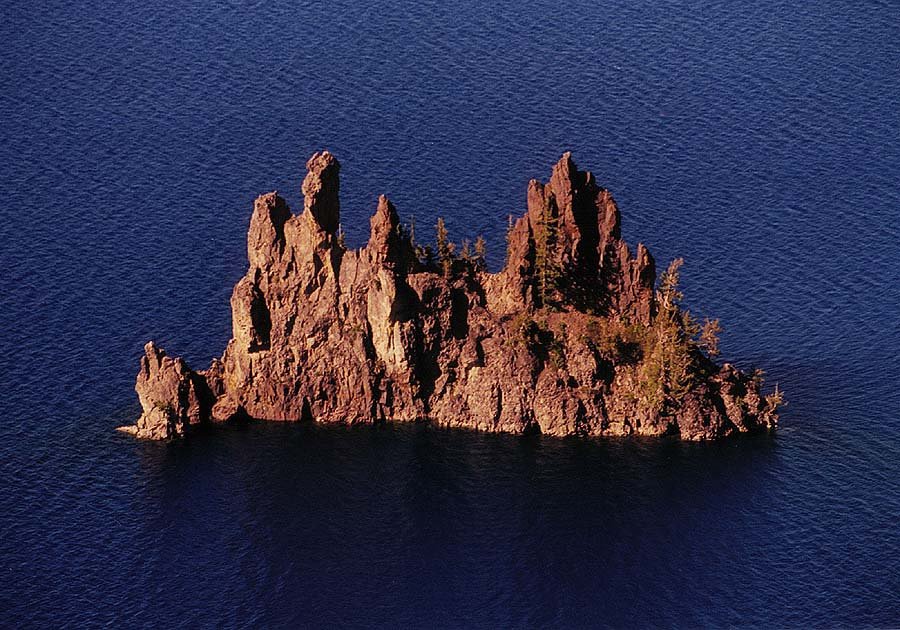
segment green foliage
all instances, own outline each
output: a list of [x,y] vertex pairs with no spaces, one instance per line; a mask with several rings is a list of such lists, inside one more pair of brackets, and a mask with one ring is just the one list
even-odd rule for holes
[[[776,382],[774,391],[764,397],[765,405],[765,411],[769,413],[776,413],[778,408],[786,404],[783,394]],[[750,383],[749,388],[753,390],[758,391],[762,388],[764,380],[765,372],[761,369],[755,368],[750,371]]]
[[437,221],[436,230],[436,245],[437,255],[443,273],[445,278],[449,278],[452,271],[452,267],[455,256],[454,257],[455,244],[449,241],[448,234],[443,218],[439,217]]
[[486,241],[480,234],[475,241],[474,250],[474,262],[477,270],[482,271],[486,269]]
[[657,410],[665,416],[669,409],[678,407],[694,383],[694,349],[690,339],[685,333],[682,324],[677,317],[657,317],[643,341],[643,359],[639,375],[642,397],[648,408]]
[[766,396],[765,397],[766,406],[767,410],[774,413],[777,409],[785,404],[783,394],[780,390],[777,383],[776,384],[774,392]]
[[467,239],[462,240],[462,245],[460,253],[460,258],[467,262],[473,262],[473,257],[471,249],[471,242]]
[[699,335],[698,345],[703,348],[707,355],[712,358],[716,357],[720,354],[719,347],[719,335],[722,331],[720,323],[718,319],[711,320],[706,318]]
[[685,335],[692,340],[700,334],[701,330],[701,326],[687,309],[679,309],[678,315],[681,320],[681,325]]
[[442,217],[437,218],[436,231],[436,243],[438,255],[442,258],[448,254],[448,232],[446,228],[445,223]]
[[753,368],[750,373],[750,379],[752,384],[757,388],[762,386],[765,374],[764,370],[757,368]]
[[506,251],[505,264],[508,264],[510,258],[511,238],[512,232],[514,227],[514,223],[512,214],[508,214],[508,223],[506,233]]
[[591,317],[584,326],[582,337],[583,343],[589,343],[605,358],[616,364],[633,363],[641,359],[647,329],[641,323],[627,323],[618,318],[609,319],[598,317]]
[[542,210],[540,217],[534,226],[534,234],[536,255],[535,260],[535,272],[539,297],[541,304],[546,305],[550,302],[556,290],[561,273],[558,262],[557,248],[558,228],[558,218],[552,207],[545,206]]
[[661,276],[657,292],[658,312],[642,341],[643,359],[639,374],[642,402],[649,409],[656,410],[662,415],[666,415],[681,405],[685,396],[693,385],[696,371],[697,345],[693,338],[702,331],[689,312],[678,307],[683,297],[678,285],[683,258],[673,261]]
[[567,333],[564,323],[561,328],[559,337],[555,334],[545,319],[537,319],[528,313],[521,313],[512,320],[510,328],[514,334],[512,341],[517,345],[525,345],[531,353],[543,361],[549,361],[557,370],[565,370],[567,365],[565,350],[565,337]]
[[657,292],[657,297],[661,310],[669,310],[676,307],[684,297],[678,287],[680,280],[680,269],[684,262],[683,258],[677,258],[671,262],[666,271],[660,276],[659,285]]
[[547,340],[547,350],[551,364],[558,370],[563,371],[567,370],[567,360],[565,352],[565,330],[561,331],[560,336],[553,335],[553,332],[548,330]]
[[[602,356],[616,365],[636,364],[637,388],[635,397],[644,409],[666,415],[676,412],[707,365],[700,350],[705,350],[710,357],[718,356],[718,334],[722,331],[718,320],[706,319],[702,326],[680,304],[683,298],[679,285],[682,259],[675,259],[661,276],[656,293],[658,311],[649,326],[613,318],[594,317],[587,320],[583,328],[582,340],[592,345]],[[769,405],[781,405],[781,394],[777,391],[765,399]],[[758,386],[762,382],[762,372],[758,371],[750,376]]]
[[175,416],[175,408],[170,401],[163,402],[161,401],[154,401],[152,406],[153,408],[162,412],[168,416]]
[[410,245],[416,260],[427,267],[432,267],[434,264],[434,254],[430,245],[422,245],[418,243],[416,236],[416,218],[413,216],[408,227],[409,239]]
[[512,333],[511,341],[516,345],[529,344],[534,338],[538,330],[536,323],[531,315],[526,312],[521,312],[514,316],[510,324],[510,329]]

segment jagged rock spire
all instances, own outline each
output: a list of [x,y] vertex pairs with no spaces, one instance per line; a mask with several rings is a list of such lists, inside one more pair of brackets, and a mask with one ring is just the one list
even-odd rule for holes
[[304,195],[304,210],[316,223],[321,229],[330,234],[336,233],[340,223],[339,180],[340,162],[327,150],[313,155],[306,164],[308,172],[302,184],[302,191]]
[[[648,375],[662,373],[653,350],[666,340],[654,327],[667,321],[655,315],[655,264],[642,244],[634,253],[620,237],[619,212],[611,195],[564,153],[546,184],[532,179],[527,192],[527,213],[510,226],[507,264],[501,273],[490,274],[459,264],[461,273],[440,274],[418,264],[393,204],[382,195],[371,221],[369,243],[360,250],[346,249],[334,235],[339,225],[339,163],[326,151],[309,159],[303,215],[293,215],[284,200],[273,192],[256,200],[248,237],[250,268],[232,292],[233,337],[222,356],[206,371],[197,372],[148,343],[135,386],[144,412],[130,433],[156,439],[179,436],[195,424],[243,416],[275,420],[335,422],[430,419],[442,425],[515,432],[535,430],[554,435],[660,435],[676,433],[687,439],[707,439],[774,427],[778,399],[761,396],[759,379],[724,365],[721,369],[687,340],[675,350],[691,371],[686,389],[667,399],[661,382],[648,394]],[[631,353],[633,344],[650,347],[651,352]]]
[[252,266],[262,268],[281,258],[286,246],[285,235],[285,225],[292,215],[286,201],[275,192],[260,195],[255,201],[248,234],[248,258]]
[[376,211],[370,220],[370,236],[366,251],[372,256],[373,260],[388,266],[395,266],[402,262],[403,251],[399,229],[400,220],[395,208],[385,195],[380,195]]
[[[554,166],[548,184],[531,179],[527,192],[527,213],[509,232],[507,267],[502,272],[507,295],[499,301],[513,308],[519,298],[525,306],[549,296],[545,286],[538,288],[539,281],[545,283],[546,267],[550,267],[555,277],[553,301],[573,306],[578,309],[621,315],[648,324],[654,310],[653,295],[655,268],[652,257],[644,247],[634,257],[626,243],[621,240],[620,216],[615,201],[607,190],[599,186],[590,172],[580,171],[567,151]],[[552,231],[551,243],[543,242]],[[552,230],[547,229],[547,223],[552,223]]]

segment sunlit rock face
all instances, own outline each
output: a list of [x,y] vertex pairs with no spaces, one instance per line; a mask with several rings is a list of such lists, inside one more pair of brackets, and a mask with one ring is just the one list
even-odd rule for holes
[[509,227],[506,266],[497,273],[487,273],[480,254],[428,256],[411,238],[392,203],[382,195],[371,219],[369,242],[359,250],[345,249],[340,231],[339,163],[328,151],[316,154],[307,162],[304,211],[295,215],[275,192],[259,196],[254,205],[248,236],[249,271],[236,285],[231,299],[233,335],[222,356],[205,371],[191,371],[181,359],[171,359],[151,342],[146,346],[136,387],[144,413],[130,432],[144,438],[163,439],[185,435],[195,426],[244,417],[277,421],[362,422],[429,420],[439,425],[518,433],[534,430],[549,435],[675,435],[695,441],[775,428],[777,396],[763,397],[760,378],[710,360],[695,337],[698,331],[677,305],[677,295],[658,281],[654,259],[642,244],[633,251],[621,238],[620,214],[613,197],[588,173],[579,170],[567,152],[553,168],[548,184],[532,179],[526,193],[527,212]]

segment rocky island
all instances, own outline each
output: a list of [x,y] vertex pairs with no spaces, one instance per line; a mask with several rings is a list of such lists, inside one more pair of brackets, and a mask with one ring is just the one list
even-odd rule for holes
[[242,419],[360,423],[427,420],[442,426],[517,433],[533,431],[556,436],[674,435],[686,440],[705,440],[775,429],[781,393],[762,394],[762,373],[716,363],[718,321],[697,322],[680,304],[677,259],[658,278],[653,257],[642,244],[633,252],[621,238],[619,209],[610,193],[598,185],[590,172],[579,171],[568,152],[557,163],[547,184],[532,179],[527,189],[527,212],[509,225],[506,264],[497,274],[486,271],[483,242],[456,250],[439,221],[436,246],[422,247],[386,196],[379,197],[367,244],[356,251],[345,247],[340,226],[339,162],[325,151],[307,161],[303,213],[293,214],[283,198],[272,192],[256,198],[248,234],[249,272],[236,284],[231,299],[233,335],[221,357],[199,372],[148,342],[135,386],[143,411],[136,425],[122,428],[140,438],[167,439],[187,434],[196,426]]

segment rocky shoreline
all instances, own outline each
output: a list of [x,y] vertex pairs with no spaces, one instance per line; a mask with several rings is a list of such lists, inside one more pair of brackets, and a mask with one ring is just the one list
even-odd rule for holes
[[296,216],[275,192],[256,199],[248,233],[249,270],[235,287],[231,300],[233,335],[224,352],[207,370],[196,371],[149,342],[135,384],[143,412],[136,424],[122,429],[144,439],[169,439],[189,434],[192,427],[243,418],[279,421],[366,422],[427,420],[445,426],[517,433],[533,431],[551,435],[674,435],[686,440],[705,440],[775,429],[781,394],[762,394],[762,374],[716,363],[718,321],[699,324],[679,305],[678,260],[657,278],[654,259],[642,244],[633,252],[621,238],[619,209],[609,192],[596,184],[592,173],[579,171],[567,152],[556,165],[547,185],[532,179],[527,190],[527,212],[509,226],[506,266],[496,274],[485,271],[483,243],[456,249],[439,226],[436,246],[421,246],[384,195],[371,219],[369,242],[357,251],[345,247],[340,227],[339,162],[327,151],[310,158],[303,186],[304,211]]

